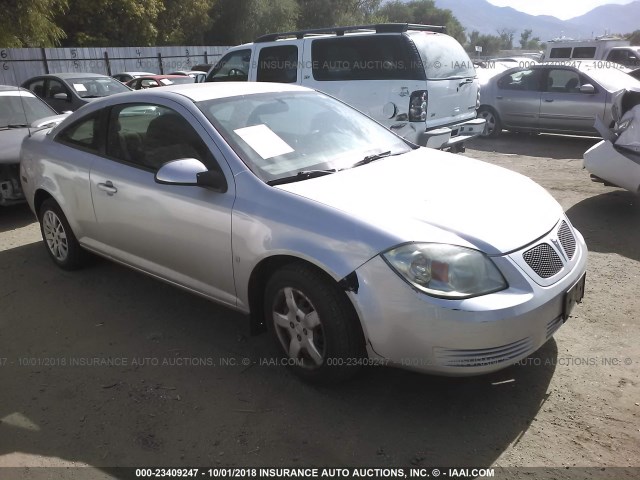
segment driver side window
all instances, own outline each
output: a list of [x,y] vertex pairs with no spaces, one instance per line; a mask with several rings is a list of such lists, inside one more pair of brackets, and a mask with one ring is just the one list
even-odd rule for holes
[[209,149],[194,129],[184,117],[173,110],[163,106],[147,104],[130,104],[115,108],[111,111],[107,144],[107,155],[114,159],[155,172],[165,163],[173,160],[189,158],[197,159],[211,169],[217,166]]
[[222,58],[207,77],[207,82],[240,81],[248,81],[248,75],[250,67],[251,50],[247,49],[248,50],[241,50],[229,53]]

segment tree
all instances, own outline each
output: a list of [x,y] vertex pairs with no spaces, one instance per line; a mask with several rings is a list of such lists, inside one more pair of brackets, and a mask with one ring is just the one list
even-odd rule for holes
[[513,41],[515,33],[515,29],[502,28],[504,29],[497,30],[497,32],[501,42],[501,49],[508,50],[513,50]]
[[228,45],[234,45],[253,41],[256,37],[264,34],[295,30],[299,14],[299,7],[296,0],[231,0],[219,0],[212,12],[213,22],[211,30],[207,33],[206,38],[209,43]]
[[67,0],[31,0],[27,1],[15,0],[0,0],[0,39],[0,46],[9,48],[30,47],[49,47],[57,45],[64,36],[64,31],[55,22],[56,15],[64,12],[67,7]]
[[89,2],[85,0],[69,0],[69,10],[67,14],[57,16],[56,20],[59,26],[63,28],[67,36],[63,46],[146,46],[155,44],[157,35],[156,23],[160,12],[164,9],[163,0],[137,0],[133,2],[129,0],[93,0]]
[[377,21],[376,14],[382,0],[298,0],[299,10],[298,26],[302,29],[327,27],[336,26],[355,25],[365,23],[374,23]]
[[405,3],[399,0],[394,0],[381,7],[378,14],[389,22],[410,23],[417,23],[431,25],[443,25],[447,27],[447,33],[453,37],[461,43],[466,43],[466,36],[463,28],[459,21],[455,18],[450,10],[436,8],[433,0],[415,0]]
[[630,34],[626,35],[627,40],[631,41],[631,45],[640,45],[640,30],[636,30]]
[[525,29],[521,34],[520,42],[519,42],[521,46],[521,49],[526,49],[528,48],[529,40],[531,36],[533,31],[530,29]]
[[210,13],[215,3],[215,0],[163,0],[163,7],[158,16],[156,27],[157,31],[157,43],[161,45],[197,45],[204,44],[205,33],[212,23]]

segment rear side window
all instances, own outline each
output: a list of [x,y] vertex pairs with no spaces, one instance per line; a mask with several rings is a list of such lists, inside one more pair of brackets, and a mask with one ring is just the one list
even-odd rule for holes
[[595,47],[577,47],[573,49],[572,58],[583,59],[591,59],[595,57],[596,49]]
[[372,80],[425,80],[424,68],[413,43],[407,38],[401,35],[377,35],[375,36],[360,36],[319,39],[312,41],[312,67],[314,79],[320,81]]
[[298,48],[294,45],[283,45],[285,46],[267,47],[260,49],[257,73],[257,81],[264,82],[293,83],[297,82],[298,61]]
[[528,91],[540,91],[540,70],[527,69],[527,70],[518,71],[504,76],[498,82],[498,88],[505,90]]
[[556,58],[571,58],[572,47],[568,47],[566,48],[552,48],[550,52],[549,58],[553,59]]

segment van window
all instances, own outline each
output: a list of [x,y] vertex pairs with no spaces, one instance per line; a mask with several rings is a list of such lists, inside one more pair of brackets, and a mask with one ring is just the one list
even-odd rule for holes
[[378,35],[374,36],[360,36],[317,39],[312,41],[312,69],[314,79],[318,81],[373,80],[425,80],[425,75],[423,65],[413,45],[409,39],[401,35]]
[[228,53],[216,64],[208,75],[206,81],[209,82],[234,81],[247,81],[250,66],[251,50],[247,49],[245,50],[240,50]]
[[458,41],[448,35],[429,33],[431,32],[417,32],[410,37],[415,43],[426,71],[426,75],[427,79],[439,79],[475,77],[476,73],[472,62],[463,48]]
[[553,48],[551,49],[549,58],[571,58],[572,47],[567,47],[565,48]]
[[591,59],[595,57],[596,49],[595,47],[575,47],[573,50],[572,58],[583,59]]
[[297,83],[298,61],[298,48],[294,45],[285,45],[283,46],[267,47],[260,49],[257,73],[257,81],[262,82]]

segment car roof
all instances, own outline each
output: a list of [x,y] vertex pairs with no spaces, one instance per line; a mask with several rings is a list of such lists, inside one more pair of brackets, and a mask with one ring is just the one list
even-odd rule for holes
[[126,71],[124,72],[119,72],[112,74],[115,75],[140,75],[138,76],[155,75],[151,72],[131,71]]
[[150,75],[144,75],[136,78],[135,80],[144,79],[163,79],[180,78],[184,78],[184,75],[173,75],[169,74],[165,75],[159,74],[152,74]]
[[108,76],[102,74],[92,73],[78,72],[76,73],[57,73],[40,75],[32,78],[58,78],[62,79],[79,78],[112,78]]
[[138,95],[161,95],[175,93],[185,96],[195,102],[207,100],[238,96],[265,93],[290,92],[309,92],[314,90],[308,88],[295,85],[263,82],[227,82],[213,83],[195,83],[174,85],[166,86],[160,89],[150,89],[142,91],[136,91]]
[[26,93],[27,93],[32,96],[33,96],[32,92],[30,90],[20,87],[8,85],[0,85],[0,92],[15,91],[20,91]]

